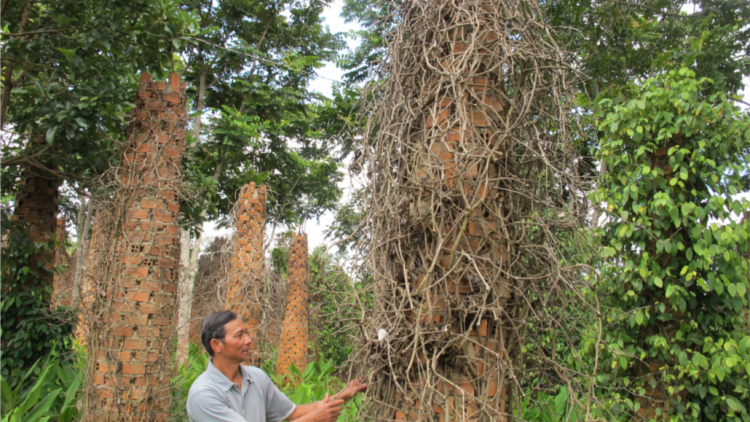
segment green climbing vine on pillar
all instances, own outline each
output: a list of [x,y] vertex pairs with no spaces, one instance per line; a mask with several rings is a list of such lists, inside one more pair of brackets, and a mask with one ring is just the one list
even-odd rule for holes
[[615,376],[599,377],[600,392],[622,419],[688,421],[699,420],[750,421],[750,337],[747,324],[749,285],[747,252],[750,248],[750,221],[742,219],[750,205],[739,193],[747,190],[748,164],[750,157],[750,117],[722,93],[704,95],[713,82],[707,78],[697,79],[694,72],[684,67],[650,79],[631,83],[602,101],[596,118],[601,145],[596,157],[607,165],[593,200],[607,208],[606,220],[599,222],[604,262],[598,285],[611,311],[607,318],[610,324],[600,344],[601,367]]

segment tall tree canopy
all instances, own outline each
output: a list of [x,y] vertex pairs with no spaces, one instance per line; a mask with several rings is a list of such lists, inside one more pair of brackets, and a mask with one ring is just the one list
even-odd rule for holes
[[214,30],[183,54],[186,73],[196,99],[195,108],[194,133],[201,139],[193,157],[200,173],[214,180],[219,193],[214,202],[204,204],[209,207],[208,218],[219,218],[229,212],[236,190],[249,181],[267,184],[271,192],[267,206],[269,218],[277,222],[294,223],[318,216],[335,205],[340,194],[336,184],[340,179],[337,165],[331,154],[337,147],[337,141],[321,128],[331,103],[308,89],[310,81],[316,77],[315,70],[326,60],[333,60],[343,45],[340,35],[331,33],[322,21],[321,13],[328,3],[324,1],[200,1],[184,1],[184,7],[197,10],[201,18],[201,28]]

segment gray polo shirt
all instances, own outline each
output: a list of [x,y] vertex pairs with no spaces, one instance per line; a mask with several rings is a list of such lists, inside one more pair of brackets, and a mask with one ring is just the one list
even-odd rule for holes
[[190,389],[187,401],[187,412],[191,422],[276,422],[284,420],[292,414],[297,406],[279,390],[264,371],[256,367],[241,365],[242,377],[242,391],[210,362],[207,370],[196,379]]

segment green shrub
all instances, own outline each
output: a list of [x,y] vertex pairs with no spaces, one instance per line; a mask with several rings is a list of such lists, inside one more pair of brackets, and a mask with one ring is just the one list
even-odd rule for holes
[[568,403],[569,393],[566,387],[561,387],[559,392],[556,396],[552,396],[543,391],[538,393],[536,400],[532,400],[532,396],[528,390],[520,404],[520,408],[514,412],[514,416],[528,422],[547,422],[570,421],[577,421],[582,419],[577,407]]
[[[746,312],[750,290],[747,254],[750,250],[750,221],[739,220],[750,210],[750,203],[736,194],[748,189],[747,181],[750,144],[750,117],[740,111],[724,93],[706,94],[714,91],[711,79],[697,79],[694,72],[685,68],[642,81],[633,82],[601,103],[602,111],[598,116],[601,139],[598,157],[607,166],[594,200],[608,205],[608,217],[601,231],[603,245],[600,290],[606,293],[605,306],[611,310],[606,317],[610,324],[604,331],[601,344],[584,345],[591,355],[598,354],[603,372],[596,377],[603,397],[624,420],[640,410],[654,413],[656,418],[667,419],[659,414],[666,409],[672,422],[713,420],[750,422],[750,336],[747,327]],[[665,405],[651,404],[650,396],[666,396]]]
[[53,353],[62,356],[69,356],[61,352],[69,351],[72,344],[71,335],[74,327],[75,313],[69,308],[51,308],[52,284],[47,282],[48,278],[35,273],[30,266],[31,260],[38,256],[38,251],[43,249],[51,253],[55,247],[54,242],[46,243],[36,243],[25,231],[11,223],[8,232],[7,244],[2,250],[1,269],[3,290],[0,305],[2,316],[1,321],[2,357],[0,361],[0,372],[11,389],[19,387],[23,390],[27,386],[18,383],[25,378],[20,375],[35,362]]
[[[71,365],[69,360],[62,360],[58,357],[50,355],[43,360],[39,360],[20,376],[20,380],[13,389],[6,381],[5,377],[0,376],[1,410],[2,422],[44,422],[50,420],[61,422],[70,422],[76,419],[78,412],[76,405],[83,378],[83,371],[75,365]],[[27,388],[22,388],[33,381],[36,376],[36,381]]]
[[[279,378],[269,373],[275,384],[297,405],[316,402],[324,399],[326,394],[333,396],[344,388],[345,384],[335,375],[336,368],[332,359],[326,361],[321,358],[317,361],[309,363],[303,374],[293,363],[289,369],[289,373]],[[346,404],[337,421],[341,422],[355,421],[361,407],[362,397],[361,393]]]

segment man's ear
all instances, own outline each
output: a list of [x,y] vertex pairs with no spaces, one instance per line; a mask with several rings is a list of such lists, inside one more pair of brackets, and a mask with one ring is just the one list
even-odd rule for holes
[[214,353],[221,352],[220,348],[220,345],[223,346],[223,342],[221,340],[217,339],[211,339],[210,344]]

